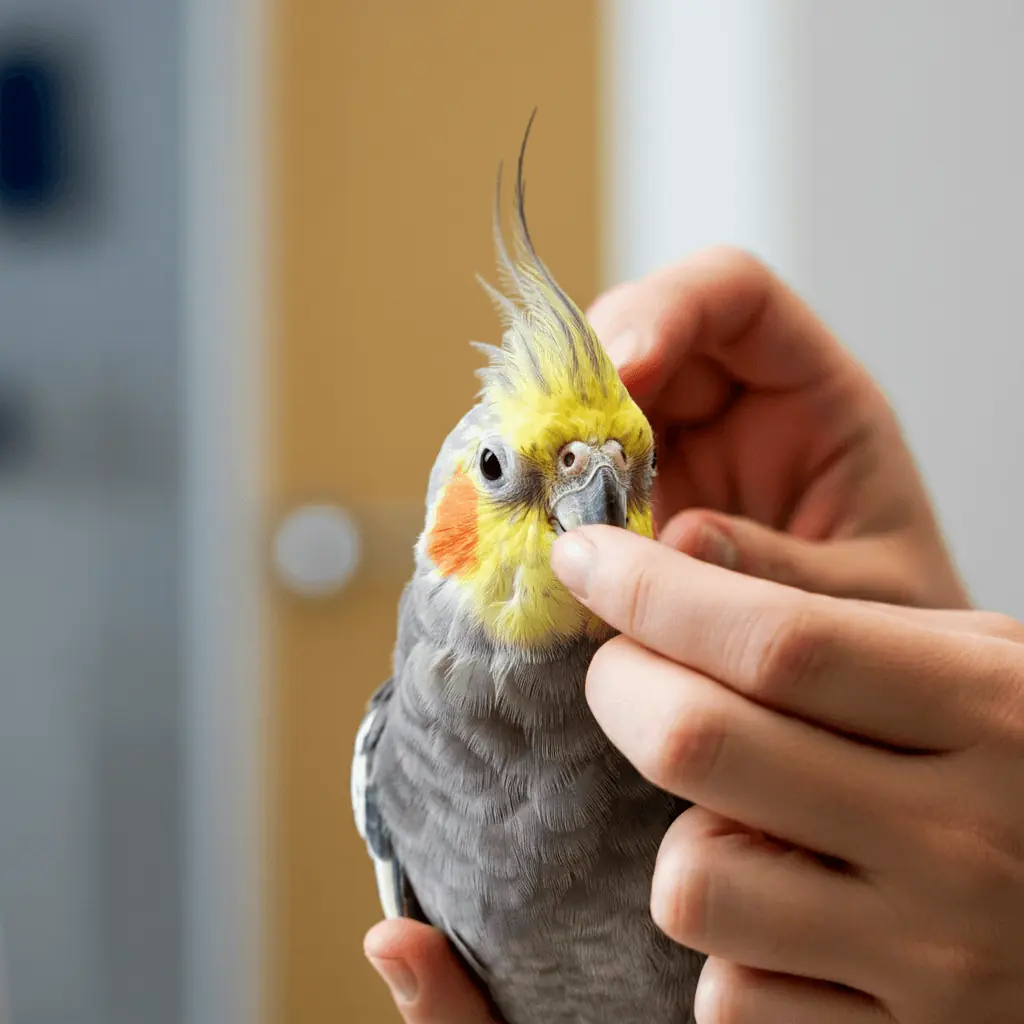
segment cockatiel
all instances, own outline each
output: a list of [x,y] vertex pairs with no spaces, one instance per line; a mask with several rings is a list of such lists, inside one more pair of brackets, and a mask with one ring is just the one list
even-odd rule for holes
[[548,558],[558,533],[597,522],[652,536],[651,488],[656,463],[652,429],[625,389],[586,319],[536,255],[525,219],[523,169],[528,125],[517,164],[513,258],[505,249],[500,226],[501,174],[495,228],[498,261],[511,299],[488,287],[505,327],[501,348],[480,346],[489,356],[479,400],[445,440],[429,478],[426,524],[415,548],[415,571],[401,598],[392,677],[374,694],[357,737],[351,784],[356,821],[371,853],[384,914],[424,919],[444,931],[508,1024],[686,1024],[692,1020],[692,1000],[703,956],[672,943],[652,922],[648,901],[656,852],[669,826],[687,805],[649,784],[610,743],[591,716],[583,690],[589,661],[612,631],[575,600],[552,573]]

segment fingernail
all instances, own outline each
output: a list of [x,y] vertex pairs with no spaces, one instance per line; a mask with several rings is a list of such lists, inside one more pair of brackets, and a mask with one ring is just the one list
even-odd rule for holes
[[596,548],[588,538],[574,531],[570,531],[557,539],[552,549],[551,560],[552,569],[566,587],[579,598],[583,599],[587,598],[589,579],[598,554]]
[[415,1000],[418,992],[418,983],[415,975],[404,960],[392,958],[383,958],[369,957],[369,961],[385,981],[397,1001],[403,1003],[410,1003]]
[[606,350],[613,364],[619,369],[634,359],[640,350],[640,339],[638,333],[632,329],[628,329],[616,335],[606,346]]
[[715,528],[705,528],[704,534],[701,541],[699,556],[702,560],[730,570],[735,569],[739,562],[739,554],[737,546],[725,533]]

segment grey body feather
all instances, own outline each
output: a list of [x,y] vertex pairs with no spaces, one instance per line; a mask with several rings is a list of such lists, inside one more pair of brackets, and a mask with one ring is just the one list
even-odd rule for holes
[[[508,1024],[687,1024],[692,1021],[692,999],[703,957],[669,941],[652,922],[648,907],[655,856],[667,829],[687,805],[650,785],[612,746],[595,722],[584,699],[584,679],[595,646],[586,640],[538,655],[501,649],[462,611],[456,585],[440,582],[420,553],[418,569],[402,597],[393,676],[370,710],[386,715],[374,747],[365,799],[389,833],[389,853],[399,862],[419,915],[447,933],[466,962],[478,972]],[[465,448],[465,432],[487,416],[479,406],[451,434],[432,473],[428,506],[450,471],[452,454]]]

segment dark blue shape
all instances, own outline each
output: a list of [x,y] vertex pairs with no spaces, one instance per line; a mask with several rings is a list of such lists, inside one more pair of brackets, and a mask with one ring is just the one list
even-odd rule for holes
[[49,206],[56,197],[63,178],[57,73],[43,62],[28,57],[16,56],[0,61],[0,205],[15,210]]

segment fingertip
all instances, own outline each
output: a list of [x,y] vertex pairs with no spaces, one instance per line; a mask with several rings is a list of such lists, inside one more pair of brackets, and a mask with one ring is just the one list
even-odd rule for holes
[[618,333],[611,335],[605,343],[606,352],[617,370],[621,370],[626,366],[636,361],[643,353],[645,342],[639,331],[634,326],[628,326]]
[[388,921],[383,921],[374,925],[366,934],[363,941],[363,952],[367,957],[384,955],[383,951],[390,940],[391,926],[394,922]]
[[642,551],[653,557],[657,557],[662,553],[660,543],[654,539],[628,529],[606,524],[590,524],[572,530],[560,537],[559,542],[571,537],[577,537],[594,549],[603,559],[618,556],[625,558],[636,558]]
[[733,974],[733,965],[714,957],[709,957],[703,966],[694,996],[694,1012],[696,1020],[710,1020],[721,1019],[720,1012],[723,1008]]
[[413,922],[402,920],[386,920],[374,926],[364,937],[363,947],[366,958],[388,987],[396,1004],[403,1011],[417,1000],[420,988],[419,973],[412,963],[416,959],[414,947],[419,938]]
[[431,926],[409,919],[386,919],[373,926],[366,934],[363,944],[364,954],[369,958],[401,959],[411,961],[423,960],[436,953],[438,947],[443,948],[447,945],[443,935]]
[[675,516],[666,524],[659,537],[659,541],[675,550],[707,563],[733,570],[739,568],[740,552],[735,538],[726,526],[715,517],[701,510],[687,510]]
[[688,509],[678,513],[668,520],[662,528],[659,535],[659,541],[674,549],[691,553],[698,543],[708,521],[707,515],[701,510]]
[[558,550],[557,561],[564,564],[572,554],[581,560],[585,558],[588,571],[596,568],[598,558],[604,560],[618,553],[634,549],[637,544],[653,543],[650,539],[630,530],[606,524],[588,524],[571,530],[557,538],[552,551],[553,556]]
[[607,346],[611,338],[622,330],[624,318],[632,306],[630,296],[635,286],[633,282],[627,281],[614,286],[598,296],[586,311],[586,318],[603,345]]
[[364,936],[363,945],[364,955],[368,958],[375,958],[391,956],[395,955],[396,942],[401,942],[403,930],[400,926],[404,923],[399,921],[385,920],[373,926]]
[[384,921],[371,928],[364,938],[364,950],[370,963],[386,983],[404,1020],[412,1024],[496,1024],[487,998],[459,961],[446,936],[434,927],[406,919]]
[[630,393],[636,400],[649,390],[652,377],[647,358],[655,347],[655,333],[650,320],[652,305],[645,299],[643,282],[627,282],[614,288],[599,298],[587,313],[588,320]]
[[585,601],[589,595],[590,581],[597,559],[597,551],[589,529],[584,527],[571,530],[557,538],[551,549],[550,562],[552,570],[566,588],[580,600]]

